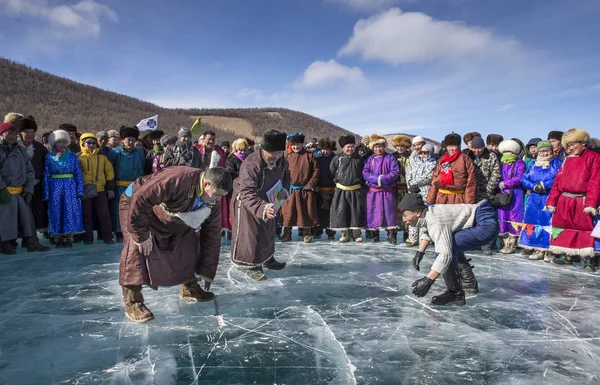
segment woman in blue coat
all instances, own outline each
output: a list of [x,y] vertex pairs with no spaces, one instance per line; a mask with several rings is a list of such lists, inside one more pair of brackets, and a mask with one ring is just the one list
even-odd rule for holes
[[534,250],[534,253],[528,258],[534,260],[544,259],[550,261],[550,254],[549,250],[551,231],[551,212],[543,210],[546,205],[547,200],[555,178],[562,164],[562,160],[554,156],[551,143],[546,140],[542,140],[537,143],[538,154],[536,161],[528,168],[523,177],[521,183],[524,188],[530,191],[529,199],[526,204],[524,222],[526,225],[520,234],[519,245],[525,249]]

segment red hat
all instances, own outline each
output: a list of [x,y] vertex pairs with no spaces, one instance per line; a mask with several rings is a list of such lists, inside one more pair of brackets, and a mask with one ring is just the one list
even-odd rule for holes
[[5,132],[11,130],[15,130],[16,132],[16,127],[11,123],[4,123],[0,124],[0,134],[1,134]]

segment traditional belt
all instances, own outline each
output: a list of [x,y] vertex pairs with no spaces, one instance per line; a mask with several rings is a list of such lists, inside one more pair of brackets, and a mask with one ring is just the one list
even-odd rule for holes
[[127,187],[132,183],[135,181],[116,181],[116,185],[119,186],[123,187]]
[[531,190],[526,190],[526,194],[529,195],[531,194]]
[[336,188],[347,191],[352,191],[357,190],[361,188],[361,185],[359,184],[348,186],[342,185],[338,183],[336,183]]
[[396,189],[401,189],[399,190],[407,189],[408,187],[407,185],[403,184],[399,185],[396,185]]
[[23,186],[18,187],[8,186],[7,185],[7,189],[11,195],[17,195],[22,194],[24,190]]
[[75,176],[72,174],[54,174],[50,176],[52,177],[50,178],[55,179],[67,179],[72,178]]
[[335,187],[319,187],[320,191],[327,192],[333,192],[335,189]]
[[462,194],[466,191],[464,190],[450,190],[443,188],[439,188],[438,191],[444,194],[450,195],[457,194]]
[[376,192],[374,193],[381,192],[392,192],[396,189],[392,188],[380,188],[372,186],[369,188],[369,192]]
[[573,198],[582,197],[586,197],[586,193],[579,194],[575,194],[566,192],[563,192],[560,194],[566,197]]
[[304,188],[306,186],[302,185],[291,185],[290,188],[292,190],[300,190]]

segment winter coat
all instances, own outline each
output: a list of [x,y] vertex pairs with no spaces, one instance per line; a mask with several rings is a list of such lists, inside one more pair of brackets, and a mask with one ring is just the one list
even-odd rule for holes
[[477,173],[472,160],[466,154],[460,154],[458,158],[450,164],[452,169],[453,174],[454,184],[452,185],[443,186],[444,189],[455,192],[450,194],[440,191],[441,175],[441,166],[439,162],[435,168],[432,179],[432,184],[427,197],[427,203],[432,204],[459,204],[461,203],[472,204],[476,203],[477,181]]
[[275,220],[270,220],[265,217],[265,211],[270,202],[267,196],[268,191],[281,181],[283,189],[290,190],[290,175],[287,160],[283,155],[274,165],[269,165],[263,158],[263,150],[258,150],[246,158],[240,168],[240,175],[234,182],[234,191],[231,203],[232,235],[231,252],[231,259],[234,264],[250,266],[260,265],[274,255],[275,249]]
[[203,162],[202,156],[197,148],[190,144],[178,141],[175,146],[173,150],[174,157],[182,157],[185,163],[184,165],[194,168],[202,168]]
[[356,229],[361,229],[365,223],[365,211],[366,207],[365,194],[365,190],[361,187],[364,183],[363,173],[364,161],[362,157],[356,153],[350,156],[341,153],[334,156],[331,162],[329,169],[336,184],[336,188],[331,202],[330,219],[330,228],[335,230]]
[[377,156],[373,154],[367,160],[363,169],[363,176],[369,188],[367,195],[367,229],[389,229],[396,228],[398,224],[397,220],[396,201],[396,184],[399,177],[399,168],[398,163],[392,155],[388,154],[381,156]]
[[520,235],[519,224],[523,222],[524,214],[524,190],[521,185],[521,181],[525,172],[525,162],[521,159],[517,159],[515,163],[511,164],[502,163],[501,167],[502,173],[502,178],[501,182],[504,183],[504,188],[500,192],[504,194],[509,194],[512,188],[513,194],[511,204],[506,207],[498,209],[498,215],[500,223],[500,235]]
[[97,191],[114,190],[115,188],[115,181],[114,183],[115,176],[112,164],[110,162],[104,155],[99,154],[97,149],[92,154],[85,147],[78,159],[83,173],[84,184],[96,184]]
[[477,179],[476,183],[477,187],[476,201],[478,202],[485,199],[489,199],[498,192],[498,185],[502,177],[501,172],[500,162],[496,154],[485,148],[481,156],[477,159],[473,152],[469,151],[468,155],[472,160],[476,167]]
[[136,148],[130,151],[126,150],[123,145],[113,149],[109,156],[109,159],[113,166],[115,177],[115,199],[110,201],[111,217],[113,221],[113,228],[115,232],[121,232],[119,216],[119,203],[122,194],[133,181],[140,177],[144,177],[145,157],[143,150]]
[[[202,170],[183,166],[172,166],[162,171],[136,180],[132,189],[131,197],[124,195],[120,203],[120,217],[124,240],[121,254],[119,283],[123,286],[134,285],[172,286],[184,283],[194,279],[196,275],[212,280],[215,276],[219,261],[221,237],[220,212],[220,200],[214,205],[198,232],[173,214],[193,211],[201,190]],[[152,236],[153,248],[149,256],[143,256],[134,242],[142,242]]]
[[[548,211],[544,211],[548,197],[554,183],[555,178],[563,162],[558,157],[551,160],[548,168],[543,168],[534,164],[526,170],[520,183],[524,189],[530,190],[530,195],[525,207],[524,219],[525,227],[521,233],[519,241],[519,245],[524,248],[529,249],[545,250],[549,249],[551,229],[548,229],[551,224],[551,219],[552,213]],[[534,191],[535,185],[540,182],[544,184],[545,191],[538,193]]]
[[317,203],[319,226],[321,229],[330,228],[330,214],[331,204],[335,190],[335,186],[334,177],[330,170],[330,166],[335,156],[335,155],[332,151],[329,156],[325,157],[321,151],[321,155],[317,157],[317,159],[319,166],[319,174],[317,198]]
[[588,256],[593,256],[594,238],[590,237],[593,229],[593,218],[582,211],[587,207],[597,208],[600,200],[600,155],[586,148],[579,156],[568,156],[557,174],[551,191],[546,204],[555,208],[556,212],[552,215],[553,236],[550,243],[550,250],[554,252],[571,255]]
[[34,195],[30,206],[34,217],[36,229],[40,231],[48,229],[48,209],[47,202],[43,201],[43,192],[42,181],[44,173],[45,163],[46,157],[49,152],[47,148],[41,143],[35,140],[28,146],[24,146],[32,164],[35,174]]
[[303,228],[310,228],[318,225],[317,197],[316,192],[320,171],[318,162],[313,154],[304,149],[297,153],[293,152],[287,155],[290,175],[291,191],[289,199],[285,202],[281,208],[282,222],[283,226],[288,227],[297,226]]
[[429,191],[431,186],[434,169],[435,169],[437,162],[434,158],[424,159],[420,158],[414,165],[407,174],[407,183],[409,187],[415,186],[419,187],[420,193],[422,197],[427,197]]

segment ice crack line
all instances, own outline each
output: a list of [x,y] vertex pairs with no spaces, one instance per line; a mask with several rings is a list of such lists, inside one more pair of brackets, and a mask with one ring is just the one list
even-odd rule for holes
[[294,258],[298,252],[300,248],[300,244],[298,243],[295,251],[291,254],[290,258],[287,263],[289,266],[293,262]]
[[326,328],[328,332],[333,338],[340,347],[347,362],[347,366],[348,366],[350,373],[352,379],[354,384],[357,384],[356,378],[354,374],[357,368],[352,363],[347,355],[344,347],[336,337],[329,325],[325,322],[321,315],[310,306],[307,306],[310,311],[317,315],[323,324]]
[[207,356],[205,362],[201,367],[194,379],[194,380],[191,385],[198,384],[198,379],[203,370],[212,354],[217,346],[218,346],[219,342],[225,331],[223,330],[219,336],[219,337]]
[[413,301],[430,310],[436,313],[440,313],[441,312],[428,306],[419,301],[418,300],[407,295],[405,295],[405,297]]

